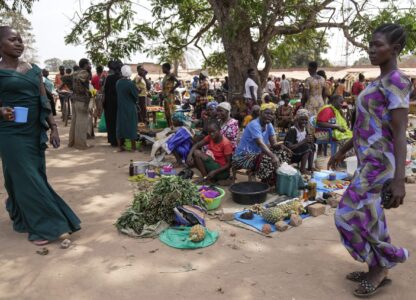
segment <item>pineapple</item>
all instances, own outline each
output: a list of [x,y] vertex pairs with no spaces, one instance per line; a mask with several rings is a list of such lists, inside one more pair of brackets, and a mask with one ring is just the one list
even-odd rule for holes
[[269,223],[274,224],[279,221],[283,219],[285,214],[284,213],[284,212],[281,208],[277,207],[273,207],[271,208],[265,209],[262,213],[262,217]]
[[189,233],[189,239],[193,242],[201,242],[205,237],[205,228],[202,226],[198,224],[199,225],[194,225],[191,229]]

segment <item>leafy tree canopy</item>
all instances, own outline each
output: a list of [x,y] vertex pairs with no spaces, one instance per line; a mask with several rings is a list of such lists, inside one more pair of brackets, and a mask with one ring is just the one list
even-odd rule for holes
[[44,61],[45,67],[47,69],[52,72],[57,72],[59,70],[59,66],[61,66],[63,61],[58,58],[51,58]]
[[318,31],[314,29],[309,29],[301,33],[292,35],[288,35],[281,38],[274,39],[269,45],[271,58],[273,63],[273,67],[278,68],[301,67],[306,67],[309,61],[317,61],[320,66],[329,66],[329,62],[321,57],[322,54],[327,52],[329,45],[327,41],[325,31]]
[[37,0],[0,0],[0,11],[20,11],[24,9],[29,12],[31,12],[32,6],[34,2],[39,1]]
[[63,60],[62,64],[65,68],[69,68],[72,69],[76,64],[77,66],[77,62],[75,60],[69,59],[67,60]]
[[[339,28],[354,46],[365,49],[370,35],[377,25],[386,22],[399,22],[409,30],[409,42],[404,53],[414,50],[416,44],[415,25],[412,17],[416,12],[413,2],[409,0],[408,10],[401,10],[399,6],[408,1],[393,1],[385,8],[377,0],[288,0],[284,1],[248,0],[150,0],[151,10],[154,19],[151,23],[138,20],[137,16],[143,8],[134,1],[124,0],[104,0],[92,5],[74,19],[73,31],[66,38],[66,43],[85,43],[89,55],[95,63],[104,63],[111,58],[125,59],[135,52],[149,49],[150,53],[167,59],[178,58],[190,45],[200,50],[208,66],[213,65],[223,65],[224,57],[220,51],[209,56],[204,53],[204,49],[210,48],[212,44],[220,43],[224,50],[231,85],[235,85],[237,90],[242,90],[247,68],[256,68],[260,60],[265,62],[265,68],[257,74],[259,81],[264,83],[272,64],[284,64],[303,63],[311,57],[320,58],[315,51],[304,53],[293,62],[291,53],[299,49],[304,50],[302,42],[316,48],[316,42],[320,35],[320,30],[330,28]],[[326,45],[321,42],[318,51],[325,51]],[[308,40],[308,32],[315,38]],[[144,44],[148,39],[153,45]]]
[[153,38],[157,36],[157,30],[153,28],[150,23],[138,21],[135,19],[138,8],[133,6],[132,1],[122,0],[107,0],[105,1],[100,1],[96,4],[92,4],[86,11],[74,18],[74,26],[70,34],[66,36],[65,42],[69,44],[77,44],[84,43],[87,49],[87,54],[95,64],[106,64],[111,58],[128,58],[132,54],[143,48],[145,39]]

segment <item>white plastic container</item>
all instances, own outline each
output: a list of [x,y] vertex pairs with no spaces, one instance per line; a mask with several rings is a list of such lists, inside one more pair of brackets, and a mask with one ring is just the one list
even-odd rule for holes
[[352,156],[345,159],[347,167],[347,173],[352,176],[355,172],[357,169],[358,161],[356,156]]

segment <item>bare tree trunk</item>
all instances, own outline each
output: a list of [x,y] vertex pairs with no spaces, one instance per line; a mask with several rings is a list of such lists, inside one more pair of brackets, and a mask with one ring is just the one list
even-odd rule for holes
[[[259,86],[259,90],[258,94],[261,95],[263,75],[261,77],[257,67],[260,57],[256,52],[254,48],[250,30],[250,23],[245,24],[241,21],[249,18],[244,11],[239,8],[238,1],[234,0],[209,0],[217,19],[220,24],[220,28],[225,28],[222,32],[222,40],[227,59],[229,83],[229,100],[235,97],[242,98],[244,93],[244,87],[248,69],[254,69],[256,74],[256,81]],[[235,25],[239,26],[238,30],[234,30]],[[233,30],[226,30],[231,27]],[[235,31],[239,33],[234,35]],[[267,72],[271,69],[269,68]]]
[[173,63],[173,68],[174,66],[173,74],[176,76],[174,77],[178,77],[179,60],[180,59],[175,59]]

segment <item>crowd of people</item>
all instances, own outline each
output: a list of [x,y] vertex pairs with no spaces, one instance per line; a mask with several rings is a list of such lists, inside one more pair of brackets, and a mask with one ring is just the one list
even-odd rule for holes
[[[58,91],[61,106],[71,98],[71,125],[68,146],[83,150],[88,148],[87,139],[94,137],[94,126],[99,118],[105,118],[108,142],[123,152],[125,139],[132,141],[132,152],[135,148],[138,122],[148,124],[146,110],[148,92],[152,89],[159,91],[158,103],[163,105],[165,118],[173,133],[167,141],[168,152],[174,154],[179,163],[199,169],[204,180],[217,181],[230,179],[230,168],[251,170],[261,180],[271,185],[276,183],[276,171],[283,162],[299,164],[300,172],[307,173],[313,171],[316,135],[329,129],[340,148],[328,164],[334,168],[354,149],[359,161],[359,167],[342,199],[335,216],[336,224],[346,248],[356,260],[367,263],[369,271],[350,273],[347,278],[361,283],[354,293],[358,296],[370,295],[387,282],[387,270],[408,258],[408,251],[391,244],[385,221],[384,209],[402,205],[405,194],[404,176],[405,170],[407,116],[412,83],[397,67],[397,58],[405,46],[406,34],[402,27],[390,23],[380,27],[372,34],[369,51],[371,63],[380,67],[380,76],[366,86],[364,76],[360,75],[350,92],[355,99],[356,117],[353,122],[343,114],[342,106],[347,92],[344,80],[326,79],[325,71],[319,70],[316,62],[309,62],[308,69],[310,76],[304,82],[290,81],[284,75],[274,80],[270,77],[265,87],[266,96],[260,94],[255,69],[248,70],[242,99],[224,99],[210,100],[209,95],[219,89],[229,90],[228,80],[210,79],[207,73],[203,72],[189,84],[192,119],[186,116],[182,104],[178,110],[175,90],[182,85],[167,63],[162,65],[165,76],[161,83],[151,83],[144,68],[138,65],[138,75],[132,80],[132,69],[118,61],[111,61],[108,65],[109,70],[106,74],[101,66],[96,68],[97,74],[92,75],[89,59],[82,59],[72,71],[61,67],[53,85],[48,78],[48,72],[20,59],[24,46],[20,34],[8,26],[0,26],[0,153],[8,198],[6,204],[15,231],[28,233],[29,239],[39,246],[58,239],[63,234],[80,230],[80,220],[48,184],[45,169],[46,132],[50,128],[50,143],[56,148],[61,145],[55,120],[53,88]],[[16,123],[13,107],[28,107],[28,117],[26,123]],[[388,202],[381,203],[380,193],[385,185],[392,196]],[[292,106],[289,99],[296,94],[302,100]],[[284,132],[284,141],[280,143],[277,131]],[[197,134],[191,134],[192,126],[199,130]]]

